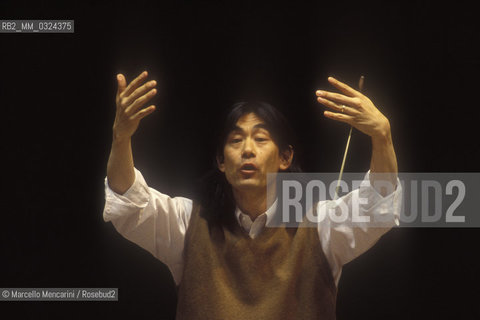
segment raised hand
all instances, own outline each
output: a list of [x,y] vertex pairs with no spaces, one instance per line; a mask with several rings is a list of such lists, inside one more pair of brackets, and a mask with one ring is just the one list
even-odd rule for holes
[[124,75],[120,74],[117,75],[118,87],[116,97],[116,114],[113,129],[114,139],[121,140],[130,139],[137,129],[141,119],[152,113],[155,109],[154,105],[144,108],[142,108],[146,103],[154,97],[157,91],[154,87],[157,85],[156,81],[154,80],[144,83],[148,75],[147,71],[144,71],[127,86],[127,83]]
[[331,119],[347,123],[373,138],[389,136],[390,132],[390,124],[388,119],[378,110],[370,99],[356,90],[330,76],[327,81],[344,94],[335,93],[321,90],[316,91],[317,101],[336,112],[325,111],[324,115]]

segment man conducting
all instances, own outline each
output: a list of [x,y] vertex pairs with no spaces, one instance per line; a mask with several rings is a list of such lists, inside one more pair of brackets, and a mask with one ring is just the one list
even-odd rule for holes
[[[170,197],[148,186],[140,172],[134,166],[131,144],[131,139],[141,120],[155,110],[155,106],[144,107],[156,93],[156,81],[148,81],[146,70],[127,85],[124,75],[117,75],[116,115],[113,127],[113,139],[105,183],[106,200],[103,216],[105,221],[111,221],[119,233],[148,251],[169,267],[178,289],[177,319],[335,319],[336,294],[342,266],[372,247],[380,237],[398,222],[401,199],[401,187],[397,177],[397,164],[388,120],[366,96],[334,78],[327,79],[340,93],[316,91],[317,101],[329,108],[324,114],[328,118],[347,123],[371,137],[372,151],[370,168],[359,188],[334,201],[337,205],[340,201],[351,211],[353,206],[359,206],[363,215],[388,221],[385,228],[358,227],[351,223],[334,224],[328,216],[306,228],[290,228],[273,224],[280,207],[274,197],[267,193],[267,173],[298,171],[287,120],[277,109],[264,102],[244,102],[235,104],[227,115],[218,143],[216,155],[216,172],[198,201],[180,197]],[[381,176],[395,186],[391,191],[376,186]],[[319,211],[327,205],[327,201],[319,201],[314,207]],[[356,195],[368,200],[360,203],[353,200]]]

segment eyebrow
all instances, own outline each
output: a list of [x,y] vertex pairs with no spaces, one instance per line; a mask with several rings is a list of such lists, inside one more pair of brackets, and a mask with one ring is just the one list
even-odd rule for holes
[[[253,129],[263,129],[267,131],[269,131],[269,130],[266,124],[262,123],[258,124],[257,123],[254,127],[253,125]],[[236,125],[235,125],[231,132],[236,132],[234,131],[243,132],[245,131],[240,127]]]

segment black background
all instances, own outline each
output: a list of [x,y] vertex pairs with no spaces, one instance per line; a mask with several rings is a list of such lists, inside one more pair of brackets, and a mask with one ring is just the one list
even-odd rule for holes
[[[189,1],[147,2],[138,0],[109,2],[85,1],[69,2],[1,2],[0,19],[75,19],[75,34],[0,34],[0,90],[2,179],[0,287],[119,287],[119,302],[3,302],[0,311],[13,310],[21,319],[82,318],[93,315],[113,319],[173,319],[176,300],[173,281],[166,266],[119,235],[110,223],[103,223],[103,182],[111,140],[117,72],[125,73],[128,81],[145,69],[159,82],[155,113],[144,119],[134,138],[135,166],[141,170],[150,186],[171,195],[191,196],[193,180],[210,167],[213,132],[219,111],[252,92],[275,104],[288,115],[300,138],[305,154],[304,171],[335,172],[339,167],[349,127],[322,117],[323,107],[315,102],[315,89],[331,89],[326,80],[331,74],[355,87],[360,75],[366,75],[365,92],[391,121],[400,172],[477,172],[479,159],[478,126],[479,23],[473,4],[458,2],[443,3],[420,1],[398,4],[321,2],[251,2]],[[366,253],[345,267],[339,287],[337,313],[339,319],[370,319],[479,318],[478,229],[419,229],[395,228]],[[355,130],[346,171],[367,171],[371,149],[368,138]]]

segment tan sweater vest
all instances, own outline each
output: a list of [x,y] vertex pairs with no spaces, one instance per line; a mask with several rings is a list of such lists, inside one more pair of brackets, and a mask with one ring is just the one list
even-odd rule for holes
[[265,228],[255,239],[251,239],[245,230],[236,222],[232,223],[233,231],[224,226],[210,225],[200,213],[201,207],[194,204],[191,218],[185,239],[183,276],[178,291],[177,319],[220,319],[224,320],[239,319],[259,319],[263,320],[274,319],[335,319],[336,295],[337,291],[329,265],[321,247],[317,229],[313,227],[285,228]]

